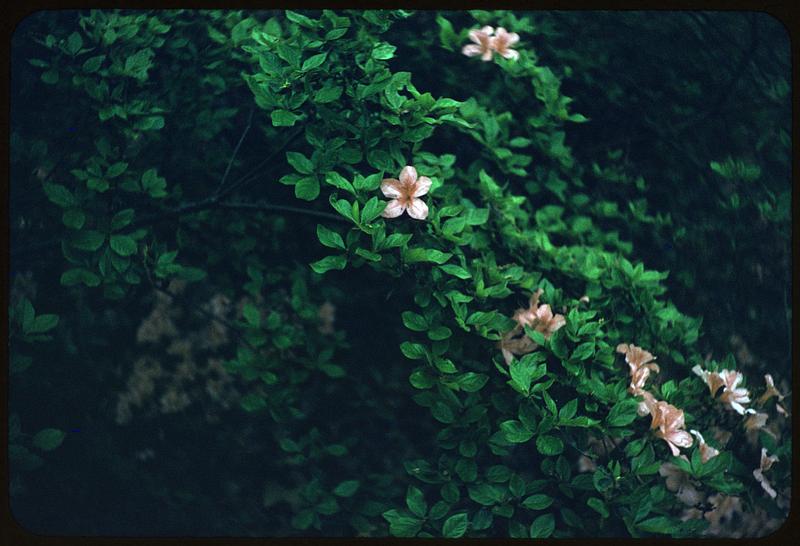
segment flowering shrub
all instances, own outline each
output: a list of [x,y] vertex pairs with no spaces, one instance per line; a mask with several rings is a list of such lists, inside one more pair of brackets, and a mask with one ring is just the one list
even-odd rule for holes
[[[324,12],[90,12],[67,16],[36,15],[17,33],[15,47],[26,52],[13,107],[18,112],[25,92],[47,97],[49,110],[16,119],[12,136],[13,193],[39,195],[40,210],[14,205],[16,264],[27,263],[51,283],[71,321],[37,317],[27,296],[11,306],[12,361],[22,362],[37,334],[55,329],[64,348],[89,331],[84,316],[105,308],[140,318],[120,321],[137,341],[120,356],[119,388],[108,396],[114,427],[180,415],[218,428],[241,451],[255,454],[263,488],[237,529],[274,535],[542,537],[758,534],[725,525],[736,512],[764,522],[759,532],[776,528],[789,510],[790,408],[768,374],[763,387],[729,355],[717,359],[700,351],[701,319],[683,313],[666,297],[668,273],[644,268],[638,243],[659,238],[669,221],[648,215],[644,182],[610,184],[615,174],[573,150],[570,136],[593,126],[562,91],[567,72],[559,55],[538,56],[550,15],[501,12],[415,14],[405,11]],[[49,233],[58,256],[31,253],[25,246]],[[44,133],[44,121],[57,110],[67,129]],[[158,493],[172,506],[189,498],[179,490]],[[209,522],[208,532],[226,532],[222,522]]]

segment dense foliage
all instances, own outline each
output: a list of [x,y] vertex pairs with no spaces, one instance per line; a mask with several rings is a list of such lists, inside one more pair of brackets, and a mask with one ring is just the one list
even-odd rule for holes
[[38,13],[22,22],[14,37],[11,152],[12,285],[10,303],[12,505],[21,524],[43,533],[510,537],[758,535],[777,529],[788,513],[791,451],[788,383],[790,367],[788,44],[777,22],[761,14],[428,12],[63,11]]

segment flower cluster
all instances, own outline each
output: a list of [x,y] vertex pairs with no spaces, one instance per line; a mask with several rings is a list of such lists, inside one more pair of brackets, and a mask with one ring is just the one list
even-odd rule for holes
[[538,346],[525,332],[525,327],[531,328],[536,331],[542,333],[546,339],[566,323],[564,316],[560,314],[554,314],[549,304],[538,305],[539,299],[543,291],[539,288],[530,298],[529,307],[525,309],[519,309],[514,313],[513,318],[517,323],[513,329],[504,336],[500,343],[501,350],[506,363],[510,364],[514,356],[524,355],[534,351]]
[[495,29],[490,26],[485,26],[480,29],[474,29],[469,32],[469,37],[473,44],[465,45],[462,49],[462,53],[470,57],[480,55],[483,61],[491,61],[495,52],[506,59],[511,59],[515,60],[519,58],[519,53],[510,48],[519,41],[519,35],[516,33],[510,33],[501,27]]

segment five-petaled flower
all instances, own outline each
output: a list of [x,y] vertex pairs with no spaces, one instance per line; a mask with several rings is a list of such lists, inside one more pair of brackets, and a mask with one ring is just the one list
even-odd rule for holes
[[396,218],[406,211],[413,219],[424,220],[428,215],[428,205],[418,198],[428,193],[432,183],[431,179],[425,176],[418,176],[416,169],[412,166],[407,166],[402,169],[398,179],[384,179],[380,187],[383,194],[392,199],[387,204],[382,216],[386,218]]
[[565,325],[566,321],[563,315],[553,313],[549,304],[538,305],[538,302],[543,290],[539,289],[531,296],[528,309],[518,309],[513,316],[513,320],[517,322],[516,326],[504,336],[500,344],[505,361],[509,365],[515,355],[523,355],[533,351],[539,346],[525,334],[525,327],[529,327],[542,334],[547,339],[556,331]]
[[483,61],[491,61],[493,52],[492,36],[495,30],[490,26],[485,26],[480,29],[474,29],[469,31],[469,37],[473,44],[465,45],[462,49],[462,54],[472,57],[480,54]]
[[693,442],[691,435],[683,429],[684,425],[684,412],[664,401],[659,401],[652,407],[651,414],[652,418],[651,429],[655,429],[655,436],[666,441],[674,456],[680,455],[679,447],[689,448]]

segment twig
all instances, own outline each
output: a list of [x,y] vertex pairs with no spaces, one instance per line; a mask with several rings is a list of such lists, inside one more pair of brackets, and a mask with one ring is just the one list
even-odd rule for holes
[[243,142],[251,127],[255,109],[251,107],[250,112],[246,126],[234,150],[223,175],[215,192],[215,196],[219,196],[226,181],[233,163]]
[[257,212],[288,212],[324,218],[330,220],[349,223],[344,217],[331,213],[296,207],[270,204],[261,202],[251,203],[227,202],[218,203],[218,207],[222,209],[239,210],[247,210]]

